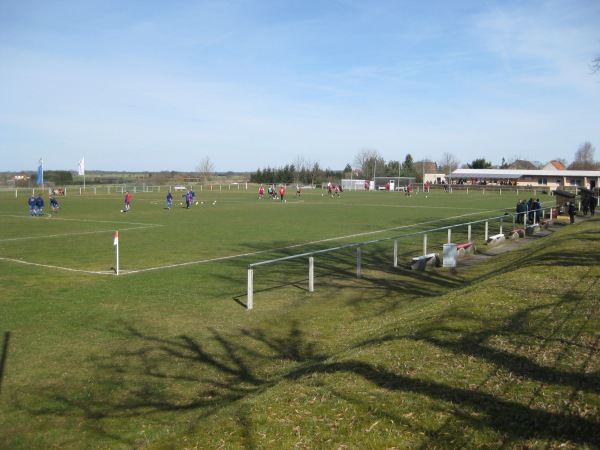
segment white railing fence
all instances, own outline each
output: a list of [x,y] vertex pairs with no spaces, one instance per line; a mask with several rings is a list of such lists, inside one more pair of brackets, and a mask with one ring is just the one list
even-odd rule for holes
[[[427,236],[445,231],[447,232],[447,243],[452,243],[453,233],[455,237],[466,229],[467,242],[473,242],[473,226],[483,227],[483,242],[487,241],[490,234],[490,223],[498,227],[498,234],[502,234],[505,226],[510,224],[512,230],[519,228],[522,224],[517,222],[519,214],[515,213],[511,214],[507,213],[503,215],[479,220],[420,231],[374,240],[317,250],[248,264],[247,289],[247,309],[252,311],[254,300],[254,269],[261,266],[269,265],[302,258],[308,258],[308,292],[314,292],[315,263],[315,256],[348,249],[356,248],[356,277],[361,279],[362,261],[362,247],[393,241],[393,267],[398,267],[399,252],[398,247],[398,241],[422,235],[423,255],[427,254],[430,247]],[[557,207],[541,208],[539,216],[541,220],[547,216],[552,221]],[[523,214],[523,229],[538,222],[535,214],[532,222],[527,214]]]

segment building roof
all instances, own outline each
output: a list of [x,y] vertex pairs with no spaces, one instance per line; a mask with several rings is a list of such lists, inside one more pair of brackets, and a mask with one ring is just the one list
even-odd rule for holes
[[438,169],[437,164],[436,162],[428,161],[415,161],[417,162],[413,162],[413,168],[419,173],[420,173],[424,170],[425,173],[437,173]]
[[525,176],[538,177],[600,177],[600,171],[582,170],[561,170],[560,172],[556,170],[520,170],[498,169],[457,169],[450,174],[451,177],[456,178],[511,179],[517,179]]
[[554,168],[557,170],[567,170],[565,166],[560,162],[555,160],[553,160],[544,167],[544,169],[552,170]]
[[523,160],[516,160],[506,168],[509,170],[536,170],[537,168],[534,164],[529,161]]

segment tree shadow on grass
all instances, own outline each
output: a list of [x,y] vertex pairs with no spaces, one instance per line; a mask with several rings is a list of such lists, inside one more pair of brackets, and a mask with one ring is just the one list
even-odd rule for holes
[[[344,353],[318,351],[322,344],[310,338],[311,331],[294,322],[283,322],[273,329],[251,328],[226,333],[215,329],[177,336],[162,335],[146,331],[129,323],[120,324],[114,331],[119,345],[95,361],[97,385],[89,397],[47,391],[48,401],[62,403],[61,414],[77,416],[77,420],[94,423],[95,432],[104,438],[131,445],[136,443],[110,419],[146,418],[153,421],[156,415],[166,414],[171,421],[181,412],[193,413],[195,421],[199,422],[225,408],[231,408],[245,445],[250,448],[256,445],[248,402],[282,382],[326,384],[330,374],[343,374],[371,384],[387,395],[416,394],[447,410],[447,421],[428,426],[421,421],[414,432],[425,447],[455,447],[460,440],[460,424],[502,436],[506,445],[519,445],[530,439],[544,440],[540,445],[556,446],[563,443],[579,447],[600,447],[600,420],[595,399],[591,404],[570,405],[576,396],[597,399],[600,387],[598,335],[590,336],[585,320],[598,320],[580,308],[597,310],[598,301],[569,292],[558,300],[519,305],[514,312],[503,311],[500,318],[491,312],[483,318],[450,306],[434,323],[412,324],[410,335],[399,321],[390,332],[383,331],[355,345],[354,349]],[[373,349],[373,354],[384,343],[392,345],[395,359],[407,357],[402,350],[402,343],[423,343],[452,358],[471,358],[488,373],[486,383],[497,383],[498,390],[476,383],[458,385],[451,370],[436,380],[414,371],[392,370],[383,357],[368,361],[360,352]],[[432,295],[459,281],[439,278],[434,289],[423,282],[429,274],[410,273],[401,278],[366,277],[362,280],[367,287],[364,302],[389,296],[391,305],[406,293],[416,299]],[[519,379],[549,393],[570,391],[571,398],[562,404],[559,398],[544,400],[550,407],[504,395],[510,389],[511,379]],[[337,384],[329,387],[338,398],[355,403],[363,410],[376,410],[376,417],[389,417],[397,423],[410,423],[410,419],[399,420],[397,408],[376,405],[366,397],[350,396]],[[547,263],[543,253],[520,258],[520,265]],[[567,251],[556,255],[565,266],[578,260],[578,254]],[[340,274],[341,257],[324,265],[332,276]],[[540,363],[539,354],[553,346],[555,351],[549,364]],[[579,365],[570,367],[563,362],[572,356],[570,352],[579,352]],[[355,276],[355,271],[346,263],[341,270],[344,276]],[[41,406],[33,414],[50,416],[54,411]],[[567,329],[566,323],[580,319],[580,329]],[[376,264],[388,259],[381,255],[374,255],[371,261]],[[498,372],[508,373],[508,381],[495,376]],[[423,359],[423,365],[435,366],[437,361]],[[534,349],[519,347],[522,342]],[[586,282],[591,290],[597,285]],[[498,345],[503,340],[510,345]]]
[[0,395],[2,392],[2,385],[3,383],[6,364],[8,357],[9,344],[10,340],[11,332],[7,330],[4,334],[2,349],[0,355]]
[[[315,272],[314,285],[317,296],[319,289],[338,287],[361,292],[351,301],[357,308],[368,304],[373,310],[363,313],[375,316],[391,312],[410,301],[419,298],[426,298],[440,295],[451,289],[461,286],[463,282],[461,275],[440,270],[417,271],[410,269],[411,254],[399,254],[399,267],[393,267],[393,256],[390,249],[384,251],[380,249],[364,250],[361,263],[361,277],[357,277],[356,248],[318,255],[315,259]],[[260,280],[260,288],[255,288],[254,296],[292,286],[304,291],[308,291],[308,265],[307,261],[299,261],[294,270],[274,269],[275,274],[269,271],[270,266],[256,267],[254,276],[255,280]],[[246,308],[245,293],[233,297],[234,301]],[[281,275],[280,271],[286,274]]]
[[[353,358],[338,361],[336,355],[316,351],[318,343],[309,339],[299,323],[289,323],[284,333],[258,329],[244,329],[230,336],[213,329],[202,339],[186,335],[167,337],[150,334],[126,323],[119,327],[122,346],[97,362],[97,377],[99,386],[90,398],[67,398],[64,394],[50,397],[65,404],[64,414],[82,416],[83,420],[96,421],[96,432],[103,437],[133,445],[118,430],[97,424],[99,419],[149,417],[162,413],[171,414],[186,411],[194,411],[196,423],[225,407],[234,406],[238,416],[237,425],[248,446],[253,446],[252,421],[245,402],[284,381],[303,384],[307,379],[341,373],[366,381],[390,395],[401,393],[418,394],[440,404],[455,405],[450,409],[455,419],[477,429],[486,428],[505,436],[508,441],[517,442],[535,437],[554,442],[568,441],[579,446],[600,446],[599,421],[597,416],[579,416],[568,410],[561,412],[545,410],[519,401],[511,401],[479,388],[462,388],[447,383],[393,371],[383,365]],[[387,340],[421,340],[457,355],[470,356],[502,368],[517,376],[545,384],[560,384],[581,391],[597,393],[600,380],[597,373],[579,373],[545,367],[522,355],[499,351],[486,346],[485,339],[503,329],[486,323],[490,331],[469,332],[464,329],[422,328],[413,336],[397,336],[383,335],[368,342],[363,342],[360,347],[376,346]],[[454,446],[457,437],[441,432],[435,427],[423,431],[424,446]],[[369,400],[346,396],[345,400],[357,403],[362,408],[370,409]],[[463,333],[462,338],[455,340],[438,337],[440,332]],[[377,409],[382,416],[397,417],[397,409],[388,411],[379,405]],[[529,312],[525,310],[513,316],[513,322],[518,323]],[[40,415],[53,413],[41,409],[35,412]],[[333,385],[332,391],[345,398]]]

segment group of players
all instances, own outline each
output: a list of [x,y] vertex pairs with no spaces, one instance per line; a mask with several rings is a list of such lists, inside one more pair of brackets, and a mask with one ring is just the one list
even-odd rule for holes
[[[28,203],[30,208],[30,217],[42,216],[44,215],[43,211],[44,205],[43,193],[40,193],[37,198],[33,193],[28,199]],[[54,212],[61,208],[60,207],[56,198],[52,195],[50,195],[50,204],[53,211]]]
[[[286,191],[284,186],[279,187],[279,193],[274,186],[270,186],[267,188],[267,192],[269,199],[278,200],[285,202],[285,199],[284,199]],[[328,195],[333,196],[331,197],[337,196],[339,197],[342,191],[342,187],[339,185],[334,185],[329,181],[327,188]],[[258,195],[258,199],[263,199],[265,194],[265,187],[261,184],[259,188]],[[301,197],[302,188],[298,185],[296,188],[296,197]]]
[[[27,200],[30,207],[30,216],[34,216],[43,215],[44,201],[42,192],[36,197],[33,195]],[[267,190],[270,199],[278,200],[285,202],[285,195],[286,191],[284,186],[280,187],[278,193],[274,186],[269,186]],[[195,191],[189,190],[181,196],[185,198],[186,208],[188,209],[194,204],[195,198]],[[131,193],[126,190],[124,198],[124,209],[120,212],[130,213],[131,209]],[[336,195],[340,197],[341,188],[338,184],[334,187],[330,181],[328,184],[328,194],[332,196]],[[60,209],[58,202],[54,196],[50,194],[50,203],[53,211]],[[167,209],[171,209],[173,202],[173,194],[169,191],[166,197]],[[259,199],[264,199],[265,189],[262,184],[259,189]],[[301,197],[301,187],[297,185],[296,192],[296,196]]]
[[329,181],[327,187],[328,195],[329,195],[333,197],[334,195],[338,197],[339,197],[341,192],[342,192],[342,187],[339,185],[332,186],[334,185],[330,182]]
[[[186,208],[188,209],[194,204],[195,198],[195,192],[192,190],[190,190],[185,193],[181,196],[185,198]],[[167,194],[166,198],[167,204],[167,209],[171,209],[173,201],[173,196],[170,190]]]
[[[286,192],[285,187],[281,186],[278,193],[274,186],[269,186],[267,191],[269,198],[275,200],[279,199],[280,201],[285,202],[284,196]],[[264,186],[261,184],[259,188],[259,199],[263,199],[265,192]],[[296,195],[300,197],[300,188],[298,186]]]

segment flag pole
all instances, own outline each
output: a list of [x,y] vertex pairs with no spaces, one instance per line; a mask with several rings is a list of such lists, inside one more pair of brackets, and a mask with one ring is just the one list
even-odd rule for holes
[[116,265],[115,272],[116,270],[116,275],[119,275],[119,254],[118,231],[116,231],[113,244],[115,246],[116,250]]
[[116,249],[116,275],[119,275],[119,247],[117,242]]

